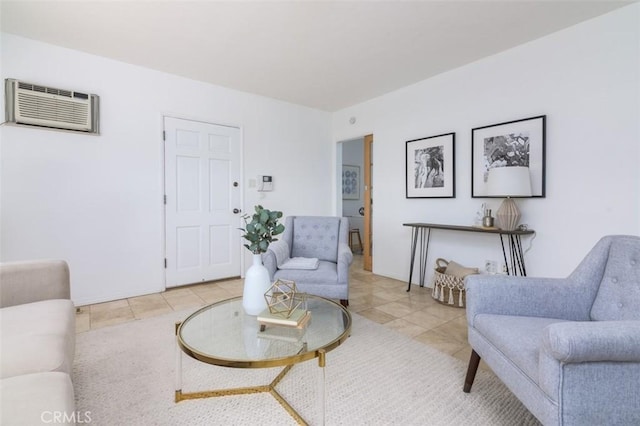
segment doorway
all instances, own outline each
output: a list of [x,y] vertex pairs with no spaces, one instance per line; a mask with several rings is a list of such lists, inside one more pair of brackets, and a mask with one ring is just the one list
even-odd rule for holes
[[240,129],[208,123],[164,116],[165,186],[165,254],[166,286],[171,287],[227,278],[241,275],[240,215],[241,200],[240,185]]
[[363,270],[372,271],[372,191],[373,187],[372,180],[372,169],[373,165],[372,156],[373,135],[367,135],[363,137],[344,141],[338,143],[337,166],[341,180],[341,187],[338,193],[337,205],[340,213],[344,216],[349,218],[350,230],[355,233],[356,228],[360,239],[355,238],[350,234],[354,254],[362,253]]

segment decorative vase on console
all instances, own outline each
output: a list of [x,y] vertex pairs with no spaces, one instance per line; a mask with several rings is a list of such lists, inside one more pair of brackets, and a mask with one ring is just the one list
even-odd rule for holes
[[244,234],[241,236],[249,242],[243,245],[253,253],[253,263],[246,272],[245,277],[242,302],[245,313],[251,315],[257,315],[267,308],[266,300],[264,296],[270,287],[271,283],[268,271],[262,263],[262,253],[266,252],[270,243],[277,240],[274,236],[280,234],[284,231],[284,226],[278,223],[278,219],[282,218],[282,212],[264,209],[260,204],[255,207],[255,213],[251,216],[247,215],[243,216],[245,223]]

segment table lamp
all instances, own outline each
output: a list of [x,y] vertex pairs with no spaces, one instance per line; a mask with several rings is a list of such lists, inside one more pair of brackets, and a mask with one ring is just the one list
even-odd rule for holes
[[528,167],[513,166],[511,167],[497,167],[489,169],[487,187],[487,195],[492,196],[506,197],[496,213],[496,225],[502,229],[507,230],[514,230],[517,228],[521,215],[514,200],[510,197],[529,197],[532,195],[531,188],[530,172]]

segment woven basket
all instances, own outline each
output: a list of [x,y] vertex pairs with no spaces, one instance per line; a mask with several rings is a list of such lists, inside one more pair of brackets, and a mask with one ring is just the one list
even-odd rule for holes
[[465,307],[466,301],[466,295],[464,283],[464,278],[460,278],[453,275],[444,274],[449,262],[439,257],[436,262],[432,295],[433,298],[440,303],[461,308]]

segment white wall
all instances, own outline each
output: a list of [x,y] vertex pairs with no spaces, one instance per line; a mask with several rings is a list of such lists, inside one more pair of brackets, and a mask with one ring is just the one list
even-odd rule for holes
[[[543,114],[547,114],[546,198],[517,201],[523,213],[522,221],[538,232],[526,257],[528,275],[566,277],[600,237],[607,234],[640,234],[640,105],[640,5],[636,4],[603,16],[336,113],[333,118],[334,142],[374,134],[373,198],[374,273],[408,280],[410,229],[401,225],[406,222],[424,222],[471,225],[478,208],[485,200],[496,210],[501,200],[471,198],[471,128]],[[405,141],[456,131],[456,199],[405,199]],[[482,268],[485,259],[501,259],[498,236],[433,230],[427,267],[431,273],[437,256]],[[349,117],[357,118],[356,125],[349,124]],[[526,249],[531,239],[525,239]]]
[[[538,232],[527,258],[529,275],[565,276],[602,235],[616,233],[640,234],[640,105],[640,5],[636,4],[555,34],[336,113],[330,114],[178,77],[1,33],[0,76],[100,94],[101,102],[102,136],[95,136],[4,126],[0,127],[0,260],[63,258],[71,263],[73,298],[78,305],[160,291],[164,287],[163,252],[162,114],[170,114],[243,128],[244,211],[257,203],[292,214],[334,214],[338,187],[336,181],[334,141],[344,141],[374,133],[373,198],[374,272],[404,280],[408,278],[410,231],[401,224],[414,221],[470,224],[483,199],[470,198],[470,132],[475,127],[542,114],[547,114],[547,198],[518,201],[525,221]],[[456,199],[405,199],[404,141],[456,131]],[[486,258],[501,259],[496,236],[433,231],[429,267],[438,256],[480,266]],[[259,174],[274,175],[275,191],[261,197],[246,184]],[[349,125],[349,117],[357,117],[356,125]],[[495,210],[500,201],[490,200]]]
[[[155,292],[164,289],[163,145],[161,135],[163,113],[241,127],[243,136],[244,189],[244,211],[251,212],[255,204],[260,203],[271,209],[281,210],[286,214],[332,214],[333,191],[331,179],[325,178],[332,163],[331,127],[330,114],[254,95],[226,89],[2,33],[1,58],[1,78],[14,78],[45,85],[95,93],[101,96],[101,136],[95,136],[11,126],[0,126],[1,148],[1,224],[0,259],[4,261],[40,258],[61,258],[69,261],[72,277],[72,299],[79,305]],[[247,187],[249,179],[255,179],[259,173],[273,175],[275,191],[261,194]]]

